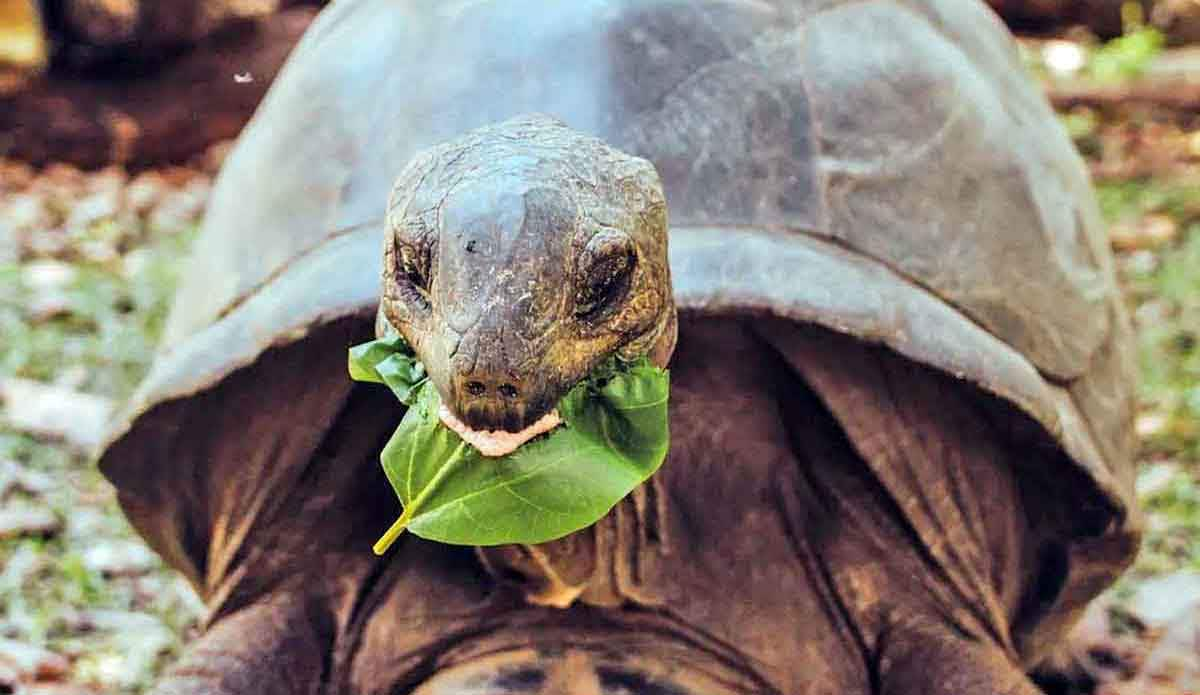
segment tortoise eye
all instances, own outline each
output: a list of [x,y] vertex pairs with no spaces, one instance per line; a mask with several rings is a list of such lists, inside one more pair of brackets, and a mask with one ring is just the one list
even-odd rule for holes
[[397,237],[393,237],[394,248],[392,276],[396,295],[409,310],[415,309],[428,312],[430,306],[429,290],[430,286],[430,263],[431,253],[428,243],[413,243]]
[[402,286],[406,286],[417,294],[426,294],[430,289],[432,249],[436,244],[436,239],[423,219],[419,217],[409,219],[390,219],[390,233],[395,267],[391,270],[394,278]]
[[623,295],[628,286],[631,272],[636,262],[636,253],[632,240],[624,233],[606,230],[595,235],[589,243],[582,254],[575,298],[575,315],[584,318],[598,315]]
[[428,253],[421,247],[416,247],[402,243],[398,248],[399,254],[399,270],[408,281],[417,288],[424,292],[428,292],[429,284]]

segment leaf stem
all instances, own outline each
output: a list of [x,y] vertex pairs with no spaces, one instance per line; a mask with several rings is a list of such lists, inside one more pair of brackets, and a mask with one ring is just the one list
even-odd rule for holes
[[409,508],[405,508],[402,514],[373,546],[373,551],[375,555],[382,556],[403,532],[410,521]]
[[450,472],[466,459],[465,450],[468,446],[465,442],[461,442],[457,451],[434,475],[430,481],[420,493],[410,503],[405,505],[401,515],[374,545],[373,550],[376,555],[383,555],[388,549],[404,531],[413,517],[421,508],[424,502],[437,488]]

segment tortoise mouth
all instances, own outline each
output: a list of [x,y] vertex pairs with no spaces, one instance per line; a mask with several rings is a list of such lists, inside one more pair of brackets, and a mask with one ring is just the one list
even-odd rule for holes
[[528,441],[552,430],[563,422],[556,410],[550,411],[519,431],[513,432],[501,429],[485,430],[474,429],[457,417],[446,405],[442,404],[439,409],[438,415],[443,424],[456,433],[465,441],[474,446],[486,457],[500,457],[511,453]]
[[457,384],[451,384],[451,398],[443,398],[443,409],[454,421],[442,420],[454,430],[456,424],[466,430],[478,432],[499,432],[514,434],[523,432],[552,412],[566,390],[561,393],[511,397],[502,395],[482,397],[473,395]]

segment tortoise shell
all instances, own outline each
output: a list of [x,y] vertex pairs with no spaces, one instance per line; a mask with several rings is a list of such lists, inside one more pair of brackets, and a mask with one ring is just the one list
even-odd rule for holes
[[[1131,333],[1115,284],[1112,259],[1086,170],[1042,95],[1024,73],[1014,44],[997,18],[977,0],[638,0],[559,3],[460,1],[431,4],[364,0],[331,4],[303,38],[223,168],[165,333],[161,353],[100,458],[136,525],[170,561],[201,582],[194,540],[153,500],[164,479],[183,474],[172,463],[167,431],[150,417],[167,403],[181,409],[240,369],[251,368],[271,348],[300,341],[319,327],[352,316],[369,326],[378,300],[384,210],[392,179],[417,151],[479,126],[529,112],[545,113],[654,163],[664,182],[671,223],[670,258],[677,307],[692,314],[762,316],[814,324],[876,344],[977,386],[1036,423],[1064,454],[1053,460],[1087,482],[1081,514],[1102,510],[1091,536],[1132,538],[1139,529],[1133,491]],[[1073,574],[1067,594],[1093,595],[1128,563],[1137,543],[1124,543]]]

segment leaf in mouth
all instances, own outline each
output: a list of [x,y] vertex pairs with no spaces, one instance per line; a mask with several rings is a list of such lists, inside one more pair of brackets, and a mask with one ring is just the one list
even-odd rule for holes
[[350,350],[350,372],[353,379],[386,384],[409,409],[380,456],[386,474],[403,507],[403,513],[373,548],[382,555],[406,528],[422,538],[459,545],[535,544],[556,539],[594,523],[657,470],[665,458],[669,444],[668,416],[669,374],[642,357],[630,363],[613,357],[568,391],[557,406],[565,424],[526,443],[511,454],[497,458],[485,457],[442,423],[437,414],[441,399],[407,344],[396,334],[355,347]]
[[411,349],[399,334],[392,334],[384,338],[361,344],[350,349],[349,358],[349,371],[352,379],[358,381],[381,383],[388,386],[403,404],[410,406],[416,401],[417,389],[428,380],[423,366],[415,357]]

